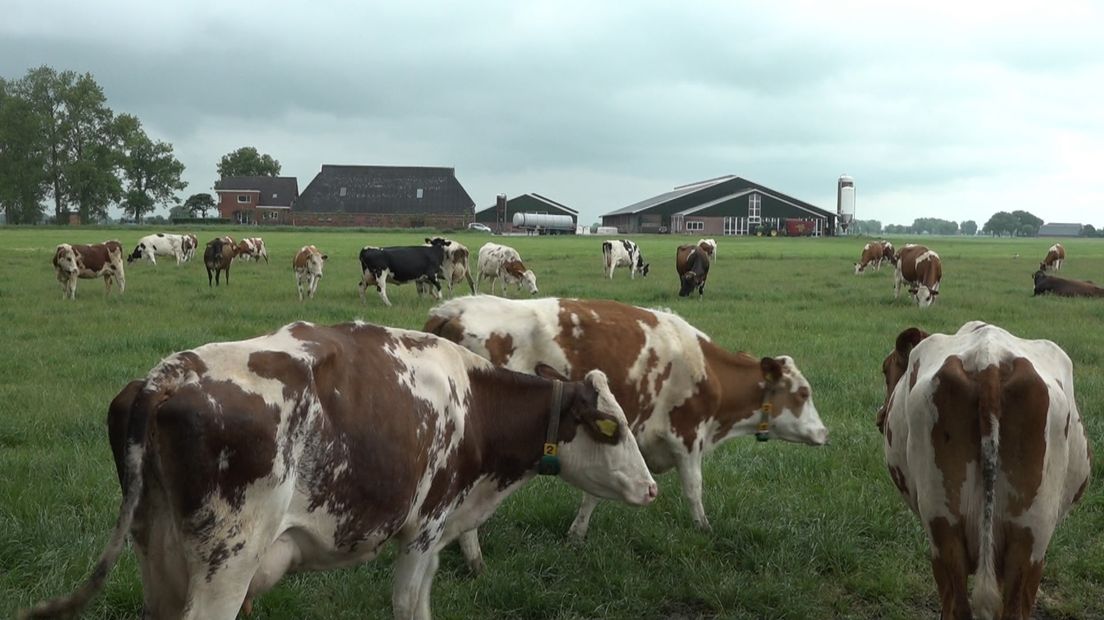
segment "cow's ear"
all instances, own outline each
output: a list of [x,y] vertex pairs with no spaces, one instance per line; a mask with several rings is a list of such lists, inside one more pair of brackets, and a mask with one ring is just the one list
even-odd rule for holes
[[770,357],[763,357],[760,361],[762,372],[765,380],[769,383],[775,383],[781,379],[783,372],[782,364],[775,359]]
[[930,334],[916,327],[910,327],[900,333],[896,340],[895,349],[902,357],[907,359],[912,349]]
[[432,244],[432,239],[430,238],[425,238],[424,241],[427,244]]
[[554,368],[544,363],[538,363],[534,371],[537,375],[546,379],[564,381],[568,381],[570,380]]
[[324,254],[322,254],[321,257],[322,260],[325,261],[328,259],[328,255]]

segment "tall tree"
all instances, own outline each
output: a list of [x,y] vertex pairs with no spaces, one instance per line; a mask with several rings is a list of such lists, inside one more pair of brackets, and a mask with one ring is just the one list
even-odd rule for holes
[[45,169],[46,163],[45,142],[42,138],[42,120],[27,99],[21,95],[18,84],[8,82],[0,78],[0,207],[4,210],[8,224],[22,224],[37,223],[41,220],[43,209],[41,202],[45,195],[46,183]]
[[207,193],[197,193],[188,197],[183,206],[196,218],[197,212],[200,217],[207,218],[207,210],[213,210],[216,206],[215,202],[211,195]]
[[1029,212],[1021,210],[1016,210],[1011,213],[1018,220],[1017,233],[1021,236],[1037,236],[1039,229],[1043,225],[1043,220],[1034,215]]
[[965,220],[960,225],[960,229],[962,234],[972,236],[977,234],[978,226],[976,222],[972,220]]
[[266,154],[260,154],[254,146],[240,148],[223,156],[217,166],[217,170],[220,179],[242,176],[279,176],[281,169],[279,161]]
[[174,193],[182,190],[187,186],[180,178],[184,171],[184,165],[174,157],[171,144],[150,139],[143,129],[139,120],[133,116],[124,113],[116,119],[114,130],[120,145],[119,159],[121,173],[126,184],[126,190],[122,204],[124,211],[140,222],[143,215],[152,211],[159,204],[179,203]]
[[1011,213],[1004,211],[999,211],[992,216],[986,223],[984,227],[985,232],[990,235],[1003,236],[1003,234],[1014,235],[1020,224],[1019,220]]

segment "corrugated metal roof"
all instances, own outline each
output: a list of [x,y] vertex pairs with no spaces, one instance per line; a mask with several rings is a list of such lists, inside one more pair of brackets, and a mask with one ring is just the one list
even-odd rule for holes
[[1079,236],[1083,227],[1080,223],[1048,223],[1041,226],[1038,233],[1041,236]]
[[637,213],[700,190],[735,178],[732,174],[691,184],[680,186],[671,191],[641,201],[603,215],[603,217],[608,216]]

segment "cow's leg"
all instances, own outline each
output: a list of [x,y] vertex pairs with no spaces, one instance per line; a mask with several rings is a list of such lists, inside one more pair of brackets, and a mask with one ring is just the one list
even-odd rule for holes
[[396,620],[413,620],[417,618],[424,581],[431,568],[435,568],[436,551],[432,549],[433,541],[430,549],[421,550],[412,544],[405,544],[396,561],[394,567],[394,580],[392,594],[393,615]]
[[228,264],[225,269],[225,276],[224,280],[227,285],[229,285],[230,275],[230,267]]
[[432,584],[434,577],[439,565],[439,551],[433,550],[429,563],[425,570],[419,590],[418,595],[418,601],[414,616],[415,620],[431,620],[431,605],[430,607]]
[[304,300],[304,285],[303,281],[304,277],[302,274],[295,274],[297,291],[301,302]]
[[366,291],[368,286],[366,281],[367,275],[362,273],[362,278],[357,287],[359,296],[362,302],[362,304],[366,304]]
[[119,293],[123,294],[125,290],[125,273],[121,265],[114,271],[114,278],[117,283],[119,289]]
[[[470,270],[465,270],[465,277],[469,286],[472,295],[476,294],[476,289],[475,284],[471,275]],[[451,297],[451,290],[450,295]]]
[[485,562],[482,555],[478,535],[478,529],[473,529],[461,534],[458,538],[461,551],[471,572],[475,574],[481,574],[485,569]]
[[105,288],[105,295],[109,295],[111,290],[112,282],[112,277],[110,271],[103,276]]
[[433,286],[433,290],[430,291],[433,295],[436,300],[440,301],[442,297],[442,291],[440,283],[437,275],[433,275],[428,282]]
[[689,453],[683,452],[676,457],[676,464],[679,474],[683,492],[690,505],[691,513],[696,526],[704,530],[711,530],[704,508],[702,498],[702,474],[701,469],[702,455],[696,443],[694,448]]
[[598,497],[584,493],[582,502],[575,518],[569,530],[568,535],[580,541],[585,539],[589,525],[589,521],[594,511],[600,500]]
[[1006,522],[1004,526],[1003,571],[1000,581],[1003,586],[1003,617],[1012,618],[1029,618],[1034,607],[1042,572],[1044,561],[1031,562],[1036,536],[1042,534],[1029,527],[1020,527]]
[[903,277],[901,269],[899,264],[895,270],[894,283],[894,290],[895,292],[894,299],[898,299],[899,297],[901,286],[903,281]]
[[941,619],[968,620],[972,618],[967,589],[967,576],[969,572],[969,562],[961,522],[954,526],[949,525],[946,518],[940,517],[928,523],[929,540],[931,547],[931,564],[941,602]]
[[209,280],[209,287],[211,287],[213,278],[212,277],[212,271],[208,266],[206,269]]
[[308,287],[308,295],[312,300],[315,295],[321,276],[317,275],[313,275],[309,278]]
[[386,293],[386,287],[387,281],[391,274],[389,269],[384,269],[380,274],[376,275],[376,285],[377,291],[384,304],[390,308],[392,305]]

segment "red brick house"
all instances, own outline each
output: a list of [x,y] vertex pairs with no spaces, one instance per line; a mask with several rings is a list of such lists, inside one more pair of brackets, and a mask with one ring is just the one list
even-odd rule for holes
[[291,224],[291,208],[299,197],[297,177],[247,176],[248,177],[227,177],[215,183],[215,190],[218,195],[218,206],[219,216],[240,224]]

